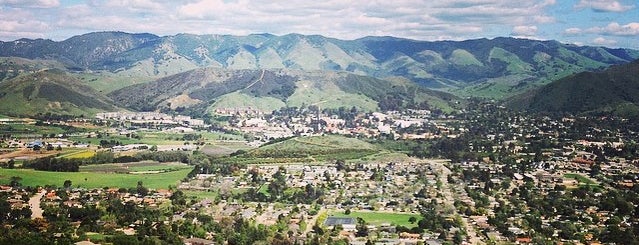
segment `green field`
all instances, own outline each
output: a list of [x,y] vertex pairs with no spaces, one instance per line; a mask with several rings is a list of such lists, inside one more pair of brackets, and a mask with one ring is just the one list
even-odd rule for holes
[[24,186],[40,186],[51,185],[62,186],[65,180],[71,180],[74,187],[92,188],[115,187],[131,188],[137,186],[138,181],[142,181],[144,186],[153,189],[166,189],[170,185],[177,185],[179,181],[186,177],[191,170],[191,167],[180,170],[162,173],[152,174],[121,174],[97,172],[57,172],[37,171],[29,169],[0,169],[0,184],[9,184],[11,176],[17,176],[22,178],[21,184]]
[[416,221],[413,225],[409,221],[409,217],[414,217],[418,220],[421,219],[420,215],[416,214],[397,213],[375,212],[353,211],[348,215],[346,215],[342,212],[329,212],[329,216],[335,217],[339,217],[362,218],[366,223],[374,225],[380,225],[385,223],[393,225],[399,225],[404,226],[410,228],[418,226]]
[[123,163],[101,164],[89,165],[81,166],[79,171],[86,172],[116,173],[125,173],[148,172],[152,171],[167,172],[176,171],[186,169],[191,169],[191,166],[181,163],[161,163],[150,161],[140,161],[142,162]]
[[587,177],[580,174],[570,173],[568,173],[563,175],[565,178],[569,178],[577,180],[580,184],[587,185],[598,185],[598,183],[591,179]]
[[186,196],[190,198],[192,198],[196,200],[201,200],[206,199],[215,200],[216,198],[219,194],[217,191],[197,191],[185,190],[187,191],[183,191]]

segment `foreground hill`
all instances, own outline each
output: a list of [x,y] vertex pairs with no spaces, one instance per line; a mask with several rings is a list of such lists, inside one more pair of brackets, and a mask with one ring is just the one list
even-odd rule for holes
[[66,72],[59,70],[44,70],[33,73],[19,76],[0,83],[0,113],[7,115],[24,116],[30,116],[49,113],[54,114],[77,115],[75,116],[83,115],[87,116],[100,111],[111,110],[115,110],[116,108],[111,100],[105,96],[99,93],[79,80],[66,74]]
[[152,82],[134,85],[111,92],[107,95],[123,107],[145,111],[152,110],[194,111],[198,114],[203,114],[217,108],[227,108],[250,107],[269,112],[287,106],[317,105],[323,108],[357,107],[363,110],[372,111],[383,109],[396,109],[414,106],[425,108],[448,110],[458,107],[459,98],[446,93],[429,90],[403,79],[382,80],[345,72],[315,71],[306,71],[282,69],[248,70],[234,70],[215,68],[201,68],[158,79]]
[[562,112],[577,113],[613,113],[626,116],[639,116],[639,60],[626,64],[613,66],[600,72],[584,72],[574,75],[566,77],[533,91],[528,94],[515,97],[507,103],[508,105],[517,109],[526,109],[534,111]]
[[313,35],[309,36],[296,34],[278,36],[267,34],[241,36],[219,35],[197,35],[183,34],[161,37],[150,34],[133,34],[118,32],[101,32],[76,36],[63,41],[21,39],[11,42],[0,42],[0,56],[13,56],[31,59],[48,59],[58,61],[75,70],[105,70],[115,73],[123,73],[135,77],[147,76],[156,78],[175,74],[199,67],[212,67],[238,69],[283,69],[345,71],[378,78],[400,76],[430,88],[444,89],[464,95],[498,98],[506,97],[574,73],[605,68],[610,65],[629,62],[639,57],[639,52],[635,50],[568,45],[557,42],[507,38],[428,42],[390,37],[368,37],[355,40],[342,40]]

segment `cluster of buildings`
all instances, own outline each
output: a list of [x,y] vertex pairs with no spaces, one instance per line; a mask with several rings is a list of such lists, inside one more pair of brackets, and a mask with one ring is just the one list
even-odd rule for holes
[[[308,136],[328,133],[360,137],[376,137],[383,136],[407,139],[429,139],[441,137],[455,137],[454,129],[450,129],[439,121],[445,121],[446,117],[434,115],[428,110],[416,110],[377,112],[368,113],[358,112],[343,112],[335,111],[313,112],[303,108],[293,113],[283,112],[270,114],[258,113],[231,113],[233,118],[230,122],[227,129],[254,135],[259,140],[266,142],[273,139],[294,136]],[[223,112],[236,111],[229,109],[224,109]]]
[[189,116],[178,115],[174,116],[162,113],[156,112],[107,112],[105,113],[97,113],[95,118],[101,120],[114,120],[120,122],[126,122],[130,123],[134,125],[179,125],[191,127],[204,127],[206,126],[203,120],[199,119],[194,119]]

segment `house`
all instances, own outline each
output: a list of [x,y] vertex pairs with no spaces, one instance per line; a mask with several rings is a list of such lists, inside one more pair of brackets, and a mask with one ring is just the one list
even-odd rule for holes
[[528,244],[532,243],[532,238],[530,237],[517,237],[515,241],[517,245],[518,244]]
[[44,146],[44,142],[43,142],[39,140],[35,140],[37,141],[30,142],[27,144],[27,148],[31,148],[38,147],[42,148]]

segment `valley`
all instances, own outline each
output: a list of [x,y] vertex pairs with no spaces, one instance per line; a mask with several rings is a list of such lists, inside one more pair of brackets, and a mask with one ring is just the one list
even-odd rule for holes
[[639,50],[585,46],[549,41],[497,37],[456,41],[421,41],[390,37],[366,37],[350,40],[298,34],[206,35],[180,34],[165,36],[119,32],[92,32],[63,40],[25,39],[0,43],[0,210],[1,233],[0,244],[69,244],[80,242],[107,244],[628,244],[638,241],[639,166],[637,82]]

